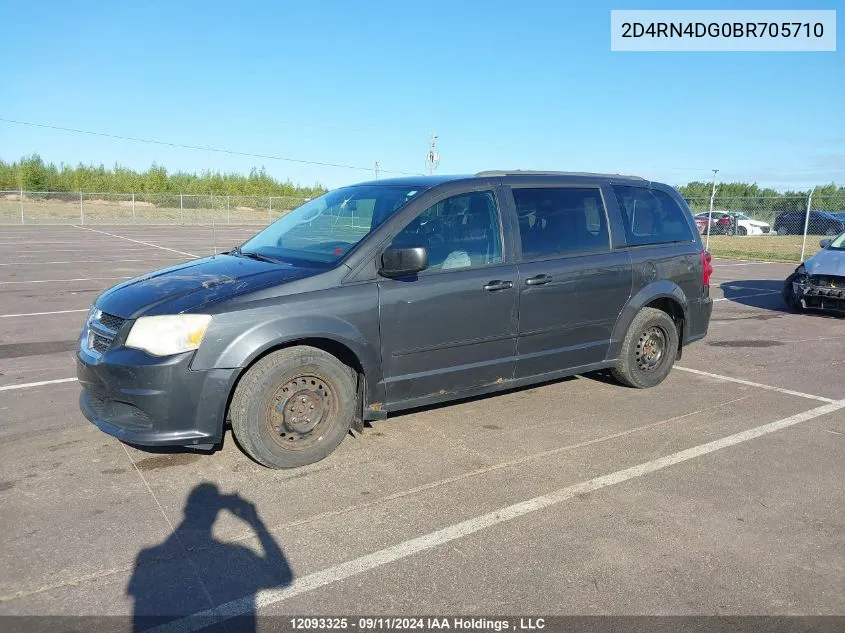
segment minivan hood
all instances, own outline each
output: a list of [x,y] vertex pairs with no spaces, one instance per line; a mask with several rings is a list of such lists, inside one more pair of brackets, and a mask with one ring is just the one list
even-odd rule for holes
[[845,276],[845,251],[837,250],[823,249],[813,257],[809,259],[805,262],[805,268],[810,275],[820,275]]
[[173,314],[189,311],[239,295],[318,274],[326,269],[272,263],[224,254],[195,260],[142,275],[123,282],[109,289],[98,298],[96,305],[102,311],[125,319],[136,318],[144,314]]

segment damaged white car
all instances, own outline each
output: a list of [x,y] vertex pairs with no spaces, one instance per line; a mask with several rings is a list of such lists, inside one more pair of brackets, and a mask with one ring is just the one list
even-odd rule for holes
[[785,301],[790,308],[796,311],[807,309],[830,311],[845,314],[845,232],[832,239],[824,239],[820,241],[821,251],[803,263],[785,280],[783,294]]

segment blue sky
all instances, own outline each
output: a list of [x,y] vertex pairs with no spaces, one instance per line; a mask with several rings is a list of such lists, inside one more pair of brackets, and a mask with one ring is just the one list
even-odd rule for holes
[[[437,131],[442,160],[437,173],[460,173],[499,168],[554,169],[634,173],[673,184],[710,179],[712,167],[720,169],[720,179],[752,181],[781,188],[836,181],[845,184],[845,57],[840,40],[836,53],[623,53],[610,51],[610,9],[730,8],[761,9],[845,9],[841,2],[763,2],[694,4],[658,2],[465,1],[408,3],[383,1],[235,2],[58,3],[33,0],[6,4],[0,52],[0,117],[255,153],[370,167],[377,159],[384,170],[423,172],[428,135]],[[243,171],[262,164],[276,177],[333,187],[372,177],[372,171],[330,168],[143,144],[0,123],[0,158],[11,160],[36,151],[51,162],[120,164],[143,169],[155,161],[169,169]]]

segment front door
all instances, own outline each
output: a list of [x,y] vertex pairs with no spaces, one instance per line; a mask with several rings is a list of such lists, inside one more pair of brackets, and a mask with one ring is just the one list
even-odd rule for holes
[[606,358],[614,325],[631,292],[632,280],[630,256],[625,250],[611,250],[607,215],[599,187],[513,187],[512,192],[519,222],[522,251],[519,273],[520,310],[516,378],[543,375],[601,362]]
[[491,189],[452,195],[429,207],[408,224],[392,241],[391,247],[425,246],[429,253],[429,268],[415,275],[398,279],[381,278],[378,283],[383,367],[388,401],[393,404],[452,394],[510,379],[514,370],[517,323],[517,267],[508,261],[503,244],[502,222],[496,195]]

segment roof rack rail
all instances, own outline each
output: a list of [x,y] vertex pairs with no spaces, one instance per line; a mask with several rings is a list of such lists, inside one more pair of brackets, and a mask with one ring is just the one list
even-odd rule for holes
[[646,181],[646,179],[638,176],[619,174],[612,174],[585,172],[549,171],[539,170],[488,170],[476,173],[475,177],[488,177],[507,176],[530,175],[565,176],[588,177],[613,178],[621,178]]

